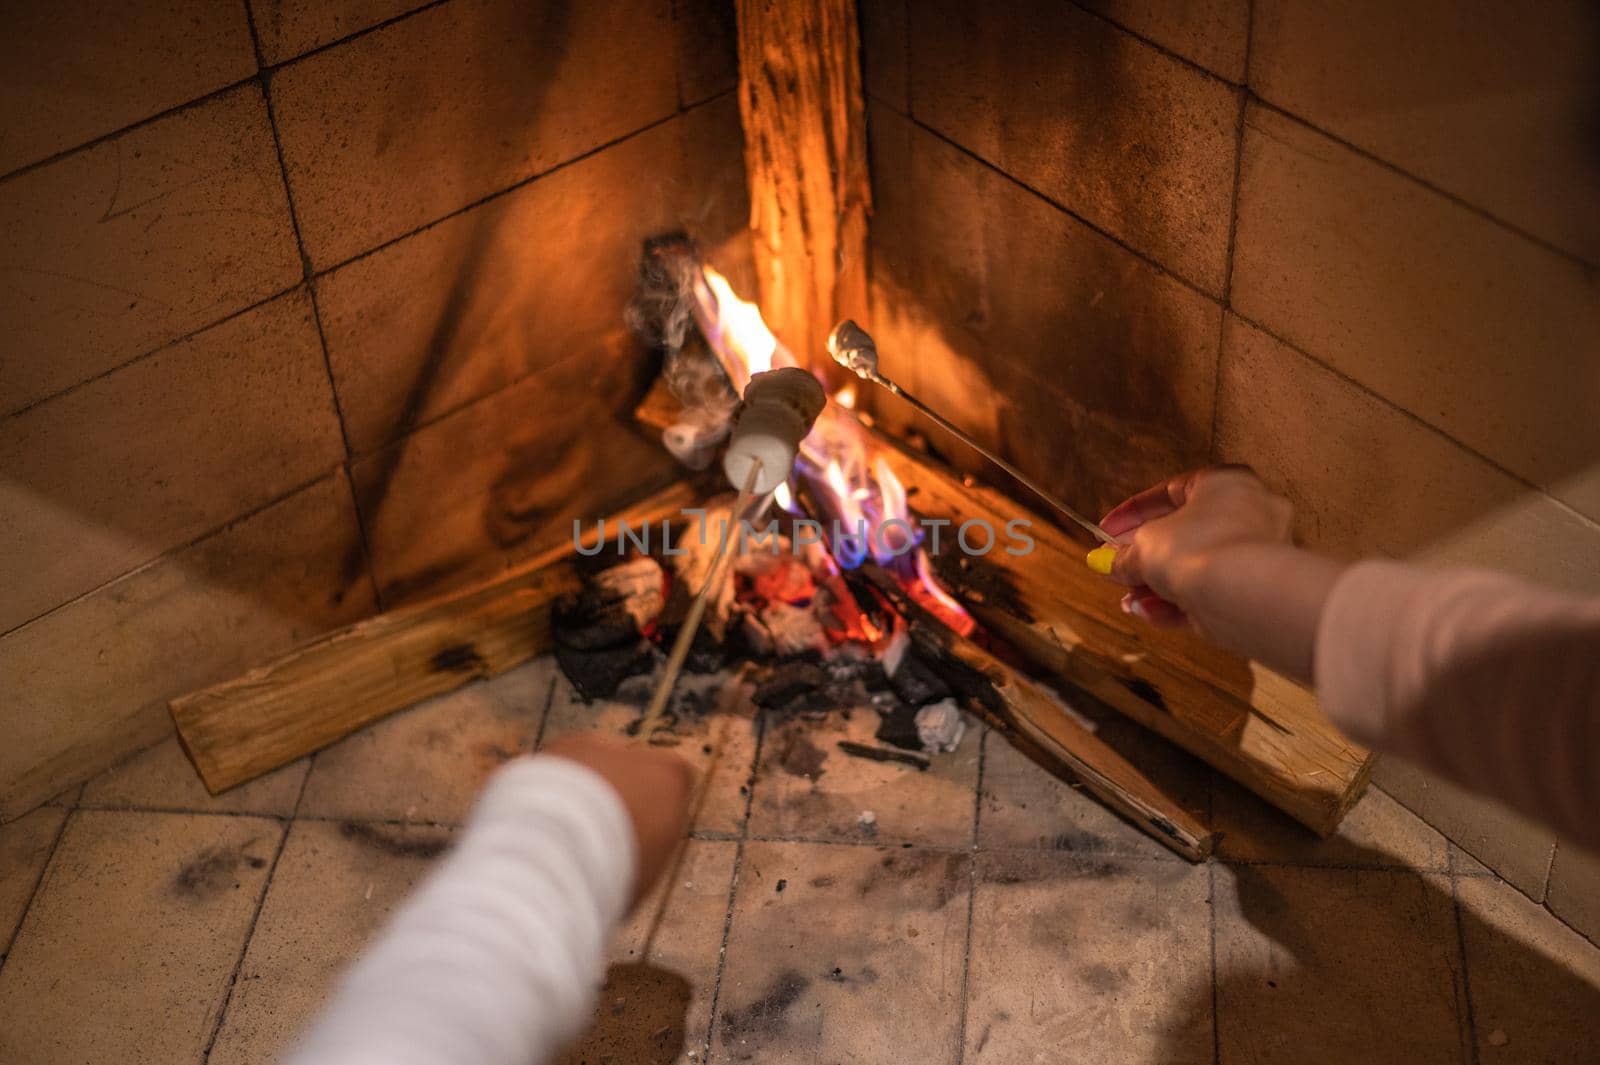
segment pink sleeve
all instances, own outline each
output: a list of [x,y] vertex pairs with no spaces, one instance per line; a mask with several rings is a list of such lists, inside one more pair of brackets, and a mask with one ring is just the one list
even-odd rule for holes
[[1398,755],[1539,819],[1577,843],[1600,851],[1600,601],[1552,591],[1496,573],[1469,570],[1431,571],[1394,562],[1370,561],[1353,565],[1337,582],[1324,607],[1316,640],[1314,673],[1323,706],[1334,723],[1358,742]]

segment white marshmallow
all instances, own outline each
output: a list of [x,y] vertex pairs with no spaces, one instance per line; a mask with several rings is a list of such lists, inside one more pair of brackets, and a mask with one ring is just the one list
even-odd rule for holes
[[762,463],[754,489],[757,495],[772,492],[790,476],[799,446],[826,402],[826,394],[817,379],[807,371],[796,367],[786,367],[753,375],[746,389],[724,461],[725,474],[736,488],[743,488],[754,461]]
[[869,334],[853,321],[847,319],[840,322],[829,335],[827,346],[834,360],[859,377],[870,379],[877,374],[878,356],[874,341]]

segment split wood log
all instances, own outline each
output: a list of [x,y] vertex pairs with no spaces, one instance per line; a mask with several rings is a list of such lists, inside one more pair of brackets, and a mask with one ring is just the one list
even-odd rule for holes
[[[1083,561],[1087,547],[1050,522],[991,488],[957,476],[937,463],[873,433],[910,494],[910,506],[921,516],[951,520],[935,569],[982,624],[1041,667],[1059,675],[1220,770],[1320,834],[1331,834],[1365,788],[1375,757],[1340,734],[1321,711],[1313,693],[1273,671],[1210,645],[1188,630],[1158,630],[1122,613],[1119,603],[1122,590],[1090,572]],[[1030,523],[1033,552],[1010,556],[1001,545],[980,558],[960,553],[951,534],[963,521],[982,520],[998,532],[1017,517]]]
[[866,313],[866,238],[871,196],[867,157],[856,0],[738,0],[739,96],[756,265],[763,316],[803,366],[820,369],[827,363],[825,341],[836,320]]
[[[316,751],[391,713],[455,689],[474,679],[496,675],[550,649],[549,610],[557,598],[580,587],[571,545],[563,544],[484,584],[375,616],[323,637],[238,678],[170,701],[170,708],[181,742],[213,795]],[[681,481],[616,516],[635,526],[673,516],[700,501],[701,491]],[[585,547],[596,538],[590,529]]]
[[890,575],[869,563],[864,572],[910,623],[911,642],[919,661],[933,670],[971,709],[1024,750],[1050,764],[1045,767],[1065,769],[1091,793],[1153,839],[1191,861],[1202,861],[1213,851],[1218,834],[1077,719],[1053,693],[972,641],[954,632],[912,604]]

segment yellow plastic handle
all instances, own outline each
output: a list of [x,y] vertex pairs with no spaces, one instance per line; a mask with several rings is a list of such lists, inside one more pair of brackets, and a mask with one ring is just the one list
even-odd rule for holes
[[1090,570],[1102,576],[1109,576],[1119,548],[1113,544],[1103,544],[1087,553],[1086,562]]

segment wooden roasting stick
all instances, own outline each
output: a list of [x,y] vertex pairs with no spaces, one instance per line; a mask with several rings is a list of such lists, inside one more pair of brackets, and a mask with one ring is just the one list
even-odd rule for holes
[[725,578],[723,566],[729,555],[729,543],[739,537],[739,523],[745,520],[745,511],[754,495],[764,465],[758,460],[752,462],[731,514],[736,529],[724,530],[707,572],[706,578],[690,607],[678,633],[663,672],[637,732],[640,742],[649,743],[661,720],[677,679],[703,618],[709,598]]
[[[172,700],[169,705],[180,739],[211,794],[219,793],[316,751],[393,712],[453,690],[474,679],[496,675],[550,649],[549,613],[556,598],[581,587],[570,544],[562,544],[483,584],[369,618],[314,641],[236,679]],[[703,499],[703,487],[681,481],[616,515],[635,526],[677,516]]]

